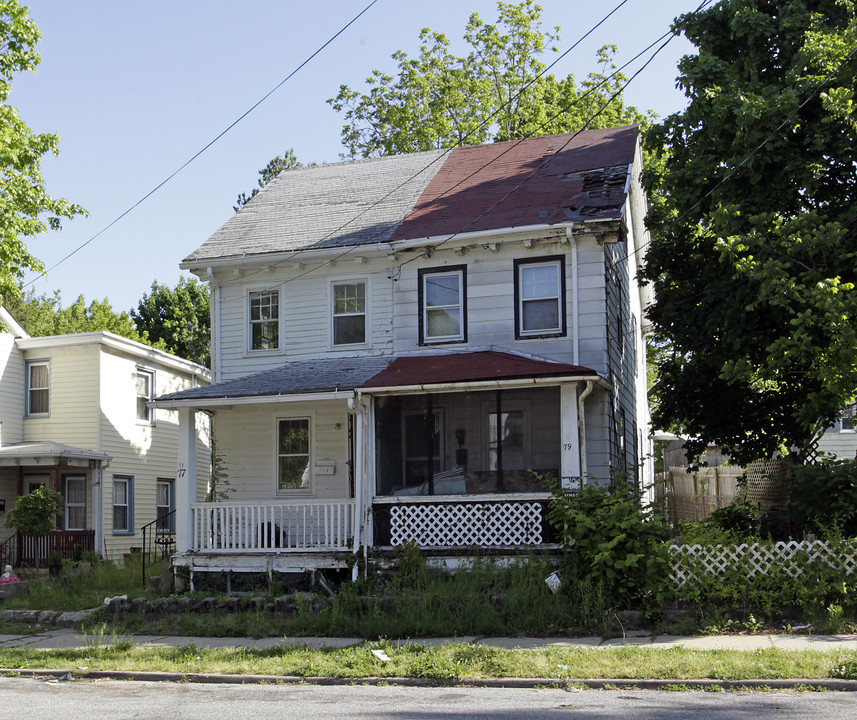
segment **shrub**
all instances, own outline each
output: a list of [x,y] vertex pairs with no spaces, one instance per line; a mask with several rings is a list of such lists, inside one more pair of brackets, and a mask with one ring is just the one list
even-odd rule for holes
[[793,536],[811,533],[824,537],[828,535],[831,528],[836,528],[836,532],[851,537],[857,536],[857,460],[835,460],[827,458],[814,465],[797,465],[793,467],[790,516]]
[[46,533],[55,528],[56,518],[62,514],[62,507],[63,499],[61,494],[42,486],[29,493],[18,497],[13,508],[9,513],[6,523],[8,527],[12,527],[23,533]]
[[620,477],[603,486],[588,484],[572,495],[559,488],[554,489],[548,518],[560,532],[569,561],[578,577],[588,577],[624,606],[641,602],[645,608],[659,603],[664,592],[669,574],[667,547],[664,542],[669,536],[668,528],[662,517],[653,512],[652,508],[642,504],[639,492],[634,484]]

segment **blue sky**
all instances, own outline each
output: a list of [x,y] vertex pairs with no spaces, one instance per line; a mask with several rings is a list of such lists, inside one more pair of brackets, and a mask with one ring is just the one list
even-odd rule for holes
[[[221,0],[34,0],[29,7],[44,36],[38,48],[43,60],[36,73],[17,77],[10,100],[34,131],[59,133],[61,154],[42,161],[49,192],[85,206],[91,215],[68,222],[60,233],[49,233],[29,241],[30,250],[50,267],[124,213],[256,103],[359,12],[370,0],[257,0],[245,3]],[[274,156],[291,147],[303,163],[338,161],[342,118],[326,102],[343,83],[359,90],[373,68],[390,71],[396,66],[389,56],[400,48],[414,55],[423,26],[446,33],[457,50],[464,51],[461,37],[471,11],[492,22],[497,18],[495,0],[379,0],[367,13],[259,107],[171,181],[83,249],[31,285],[38,293],[60,290],[66,305],[83,292],[88,300],[107,297],[118,311],[133,308],[154,280],[174,286],[180,275],[178,263],[230,217],[237,194],[255,186],[258,171]],[[572,72],[580,80],[595,68],[595,49],[608,42],[619,45],[618,65],[631,58],[665,32],[676,15],[694,10],[700,0],[631,0],[552,71],[559,76]],[[676,60],[693,49],[683,38],[676,38],[626,90],[626,102],[665,115],[683,108],[685,99],[675,88]],[[542,0],[544,25],[562,27],[560,51],[567,49],[621,1]]]

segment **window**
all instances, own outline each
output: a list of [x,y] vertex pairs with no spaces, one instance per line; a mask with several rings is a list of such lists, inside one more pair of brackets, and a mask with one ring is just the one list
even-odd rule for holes
[[48,415],[50,411],[50,363],[47,359],[27,362],[27,416],[42,415]]
[[63,525],[65,530],[86,530],[86,475],[67,475],[62,478],[64,504],[63,511]]
[[487,469],[494,471],[501,467],[505,470],[525,470],[531,467],[531,440],[529,406],[525,401],[504,401],[499,417],[500,422],[498,427],[498,414],[495,407],[488,405],[483,406],[485,413],[485,433],[488,465]]
[[431,474],[435,475],[441,472],[445,455],[444,438],[444,414],[442,408],[433,408],[430,416],[424,411],[404,414],[404,487],[422,486],[421,494],[428,494],[429,450],[431,453]]
[[855,405],[849,405],[841,411],[840,418],[840,432],[855,432],[854,419],[854,415]]
[[310,422],[308,418],[278,420],[278,491],[303,490],[310,490]]
[[515,261],[516,338],[564,335],[566,331],[566,323],[564,304],[565,287],[562,258],[550,258],[536,261]]
[[113,483],[113,530],[114,534],[133,534],[133,478],[127,477],[114,476]]
[[154,398],[154,373],[149,371],[138,368],[136,372],[136,417],[138,422],[148,424],[154,424],[154,409],[147,406],[149,401]]
[[156,504],[157,532],[163,534],[167,534],[175,532],[174,523],[174,516],[171,515],[174,509],[174,495],[173,490],[174,484],[172,479],[158,479],[156,485]]
[[466,277],[464,265],[440,270],[419,270],[420,344],[442,342],[466,342]]
[[366,339],[366,282],[359,282],[337,283],[333,285],[333,345],[339,345],[365,344]]
[[250,350],[270,350],[279,348],[279,290],[265,290],[249,292],[250,328]]

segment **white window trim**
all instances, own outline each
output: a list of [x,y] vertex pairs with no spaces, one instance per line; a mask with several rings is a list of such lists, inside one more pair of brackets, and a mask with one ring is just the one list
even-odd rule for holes
[[[114,475],[112,479],[111,494],[111,526],[113,535],[134,535],[134,519],[133,484],[134,478],[131,476],[122,476]],[[126,507],[126,513],[127,527],[124,529],[115,529],[115,509],[117,506],[115,494],[117,483],[125,483],[126,491],[125,503],[122,507]]]
[[[275,496],[286,497],[315,497],[314,450],[314,444],[316,425],[314,413],[291,416],[279,416],[275,418],[273,443],[274,457],[273,487]],[[308,487],[296,489],[280,489],[279,484],[279,425],[281,421],[293,421],[296,420],[307,420],[309,432],[308,445],[308,462],[309,482]]]
[[[172,513],[175,509],[175,481],[171,478],[159,478],[156,478],[156,490],[155,497],[156,521],[159,517],[158,510],[162,507],[167,507],[167,513]],[[168,502],[167,506],[158,505],[158,493],[159,489],[162,485],[168,487]],[[168,527],[165,529],[161,529],[156,526],[157,533],[162,534],[171,534],[175,532],[175,516],[168,517]]]
[[[244,287],[243,292],[244,316],[244,338],[245,356],[259,356],[284,354],[284,295],[282,285],[278,283],[268,284],[249,285]],[[276,292],[278,299],[278,347],[267,349],[252,349],[252,342],[250,299],[251,293]]]
[[[330,350],[335,350],[361,348],[366,348],[370,346],[370,339],[372,328],[370,314],[370,283],[368,277],[347,277],[332,279],[328,283],[329,319],[329,329],[328,334]],[[334,292],[336,286],[354,284],[364,284],[365,303],[363,315],[365,324],[364,341],[360,343],[339,344],[335,343],[334,302]],[[355,314],[342,315],[346,317],[359,315]]]
[[[566,319],[566,310],[563,293],[565,265],[561,259],[547,259],[543,261],[529,261],[517,263],[515,272],[517,273],[516,284],[517,291],[515,299],[516,304],[517,326],[516,330],[517,336],[521,339],[561,336],[565,335]],[[524,330],[524,316],[523,277],[524,269],[552,266],[557,267],[557,294],[553,296],[546,296],[539,298],[527,298],[527,301],[556,299],[558,312],[558,326],[553,328],[542,328],[531,330]]]
[[156,422],[156,409],[148,406],[148,419],[143,419],[137,416],[137,402],[142,396],[137,394],[136,387],[137,375],[147,375],[149,378],[149,396],[146,401],[152,401],[156,395],[156,374],[154,370],[138,366],[135,372],[135,418],[138,425],[145,426],[155,426]]
[[[466,286],[465,271],[460,268],[449,269],[427,270],[419,276],[420,287],[419,296],[422,331],[420,341],[424,345],[458,342],[464,342],[466,338]],[[460,331],[457,335],[435,336],[428,336],[428,306],[426,300],[426,283],[429,278],[449,275],[457,275],[459,285],[459,301],[458,305],[442,306],[432,306],[439,309],[458,307]]]
[[[27,360],[25,364],[25,417],[40,418],[49,417],[52,400],[51,386],[52,382],[51,362],[49,358]],[[32,372],[32,368],[39,366],[46,366],[48,370],[48,383],[46,388],[35,388],[38,390],[46,389],[48,394],[48,412],[31,412],[31,392],[33,389],[31,384]]]
[[[837,422],[840,434],[853,434],[857,433],[857,427],[854,426],[855,412],[855,405],[850,406],[845,408],[840,412],[840,416]],[[852,428],[843,428],[843,418],[850,417],[852,421]]]
[[[62,486],[64,499],[63,503],[62,526],[64,530],[70,530],[75,531],[82,530],[86,530],[87,520],[87,483],[85,474],[69,474],[62,477]],[[67,497],[68,494],[67,485],[69,479],[82,480],[84,503],[69,503]],[[68,516],[68,507],[83,507],[83,527],[69,527]]]

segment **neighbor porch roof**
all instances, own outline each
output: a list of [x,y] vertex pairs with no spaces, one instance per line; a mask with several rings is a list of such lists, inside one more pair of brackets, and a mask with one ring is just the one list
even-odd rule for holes
[[80,448],[51,441],[34,441],[17,443],[0,447],[0,466],[42,465],[53,466],[63,462],[86,462],[90,461],[109,462],[112,458],[108,453]]

